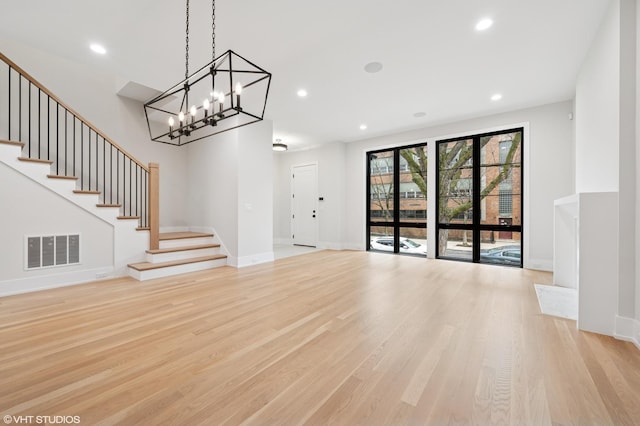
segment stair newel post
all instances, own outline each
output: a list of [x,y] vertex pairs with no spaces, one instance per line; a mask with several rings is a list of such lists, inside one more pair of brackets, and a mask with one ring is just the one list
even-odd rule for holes
[[149,196],[149,216],[150,238],[150,250],[159,249],[159,163],[149,163],[149,186],[148,190]]

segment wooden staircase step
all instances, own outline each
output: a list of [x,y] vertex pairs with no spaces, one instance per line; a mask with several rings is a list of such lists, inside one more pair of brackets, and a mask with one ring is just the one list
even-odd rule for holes
[[227,257],[226,255],[222,255],[218,255],[206,256],[187,259],[176,261],[156,263],[144,262],[132,264],[128,264],[129,267],[138,271],[146,271],[163,268],[201,262],[223,259]]
[[181,247],[161,249],[146,250],[146,253],[153,254],[161,254],[179,252],[183,251],[196,250],[212,248],[219,248],[221,244],[205,244],[201,245],[198,245]]
[[50,174],[46,176],[49,178],[56,179],[76,180],[80,178],[73,176],[55,175]]
[[188,232],[172,232],[168,233],[159,233],[159,240],[163,241],[180,239],[197,238],[202,238],[213,237],[213,234],[208,233]]
[[102,193],[100,191],[82,190],[73,190],[73,193],[80,194],[85,194],[98,195]]
[[118,208],[121,207],[121,204],[96,204],[96,206],[101,208],[116,207]]
[[0,139],[0,144],[12,145],[17,146],[24,147],[25,145],[25,144],[21,142],[8,140]]
[[141,218],[138,216],[118,216],[117,219],[120,220],[138,220]]
[[137,226],[136,231],[150,231],[151,228],[149,227],[138,227]]
[[19,161],[28,162],[40,163],[44,164],[48,164],[50,165],[54,163],[54,161],[50,160],[41,159],[24,157],[19,157],[18,159]]

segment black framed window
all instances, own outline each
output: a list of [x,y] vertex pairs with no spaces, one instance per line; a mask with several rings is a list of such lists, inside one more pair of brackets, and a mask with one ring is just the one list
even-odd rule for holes
[[517,128],[503,131],[438,141],[437,150],[438,166],[437,170],[438,194],[436,205],[438,215],[436,232],[438,239],[436,256],[442,258],[522,267],[523,160],[523,128]]
[[391,149],[367,152],[367,233],[366,238],[368,250],[425,256],[427,244],[427,144],[419,144]]

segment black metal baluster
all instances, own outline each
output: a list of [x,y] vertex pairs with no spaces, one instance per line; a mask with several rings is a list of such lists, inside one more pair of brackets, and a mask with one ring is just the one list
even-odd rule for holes
[[30,81],[29,84],[29,100],[28,105],[29,109],[28,122],[29,129],[28,127],[28,157],[31,158],[31,114],[32,110],[31,101],[32,99],[31,90],[32,85]]
[[130,158],[129,160],[129,216],[133,215],[132,214],[132,162]]
[[103,192],[103,204],[107,204],[106,201],[106,149],[106,141],[104,137],[103,139]]
[[11,114],[12,110],[11,105],[11,73],[12,69],[10,65],[9,67],[8,76],[8,140],[11,140]]
[[51,100],[49,95],[47,95],[47,160],[50,160],[50,108]]
[[138,210],[138,197],[140,196],[140,192],[138,184],[138,170],[140,167],[136,162],[136,214],[134,215],[139,216],[140,216],[140,212]]
[[68,150],[67,146],[68,134],[68,111],[65,107],[65,114],[64,123],[65,121],[64,130],[65,135],[64,138],[65,143],[64,156],[64,160],[65,176],[67,176],[67,165],[69,161],[68,158]]
[[110,204],[113,204],[113,150],[114,148],[112,144],[110,147],[110,191],[109,189],[110,195]]
[[120,202],[119,195],[119,191],[120,187],[119,180],[120,175],[119,174],[119,153],[120,153],[119,149],[117,149],[116,160],[116,198],[118,205]]
[[59,175],[59,161],[60,160],[59,149],[59,103],[56,102],[56,175]]
[[80,177],[81,181],[81,190],[84,190],[84,124],[81,120],[80,122],[81,126],[81,144],[80,150],[81,156],[80,160],[81,168],[81,173]]
[[19,99],[18,122],[18,141],[22,142],[22,78],[21,74],[18,73],[18,95]]
[[42,95],[41,90],[42,89],[38,88],[38,139],[38,159],[42,158],[41,157],[41,129],[42,125],[41,118],[41,101]]
[[76,173],[76,155],[77,157],[76,148],[76,117],[77,116],[73,115],[73,174],[75,177]]

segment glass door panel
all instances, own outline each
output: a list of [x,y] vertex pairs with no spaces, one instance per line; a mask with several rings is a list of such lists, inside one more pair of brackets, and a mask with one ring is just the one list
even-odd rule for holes
[[369,155],[369,188],[370,198],[369,202],[370,220],[372,222],[386,223],[393,222],[394,214],[394,156],[393,151],[385,151]]
[[404,254],[426,256],[427,190],[427,144],[422,144],[368,153],[368,206],[368,239],[369,249]]
[[480,263],[489,263],[516,266],[520,266],[522,261],[521,250],[521,232],[491,231],[481,231],[480,258]]
[[522,214],[522,128],[507,131],[441,141],[437,144],[438,160],[438,233],[437,257],[478,262],[521,266]]
[[439,240],[440,244],[439,251],[439,256],[457,260],[473,261],[473,234],[472,230],[452,229],[439,229]]

